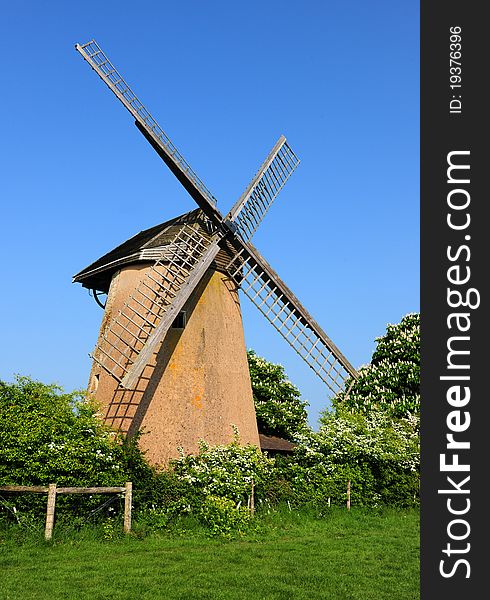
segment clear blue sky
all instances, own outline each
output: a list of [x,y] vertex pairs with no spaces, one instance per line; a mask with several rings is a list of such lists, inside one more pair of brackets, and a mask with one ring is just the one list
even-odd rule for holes
[[[413,0],[276,2],[191,1],[187,2],[27,2],[1,3],[0,44],[2,52],[0,140],[1,253],[2,266],[0,378],[11,381],[15,372],[62,385],[67,390],[85,387],[102,313],[83,287],[71,283],[72,275],[135,233],[195,207],[192,201],[138,131],[126,111],[75,51],[73,45],[95,38],[217,199],[223,213],[234,203],[282,132],[302,161],[258,230],[254,243],[356,368],[370,361],[376,338],[406,313],[419,310],[419,3]],[[324,385],[244,297],[242,304],[247,345],[273,362],[281,362],[310,405],[310,421],[314,426],[319,412],[329,404]]]

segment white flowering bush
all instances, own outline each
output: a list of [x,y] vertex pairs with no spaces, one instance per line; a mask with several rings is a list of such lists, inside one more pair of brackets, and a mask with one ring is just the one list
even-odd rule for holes
[[416,313],[410,313],[403,317],[399,324],[389,324],[384,336],[377,338],[377,345],[370,364],[361,368],[359,372],[359,378],[353,385],[348,395],[341,393],[334,399],[334,405],[349,408],[353,411],[367,414],[373,412],[384,411],[397,418],[420,414],[420,315]]
[[206,442],[201,441],[199,455],[182,455],[172,463],[173,472],[180,481],[188,484],[193,494],[200,502],[203,497],[213,496],[226,498],[236,503],[246,503],[251,491],[252,481],[256,492],[260,492],[261,488],[272,478],[274,470],[274,461],[266,456],[255,446],[251,445],[241,446],[237,434],[233,443],[221,446],[209,446]]
[[381,503],[402,506],[418,504],[420,454],[418,430],[418,417],[394,420],[385,413],[372,413],[368,415],[339,409],[323,416],[321,430],[303,435],[297,442],[294,457],[284,462],[282,472],[291,489],[290,493],[296,503],[312,502],[324,505],[329,498],[332,503],[345,503],[347,481],[351,480],[351,500],[358,505],[376,506]]
[[315,448],[324,455],[328,455],[331,461],[338,463],[349,461],[358,462],[367,458],[372,462],[395,461],[403,468],[412,471],[417,471],[420,465],[420,453],[418,429],[419,423],[419,418],[414,416],[402,419],[394,420],[385,413],[371,413],[367,415],[360,413],[353,413],[338,409],[336,413],[323,418],[323,423],[317,435],[308,439],[309,444],[313,440],[312,448],[305,447],[305,454],[315,453]]
[[296,435],[304,431],[308,428],[306,408],[309,404],[302,399],[298,389],[286,376],[283,365],[272,363],[257,355],[253,350],[249,350],[247,354],[258,427],[261,433],[283,437],[294,441]]
[[419,388],[420,366],[420,314],[410,313],[403,318],[399,324],[387,326],[386,334],[378,339],[371,364],[359,370],[359,380],[354,383],[349,393],[339,394],[333,401],[333,409],[324,411],[320,419],[319,432],[305,431],[297,436],[294,457],[282,461],[281,471],[283,478],[282,483],[275,486],[276,491],[300,504],[308,501],[322,504],[326,502],[345,503],[347,482],[351,481],[351,498],[353,503],[373,506],[381,503],[402,506],[419,504],[420,438],[420,393]]

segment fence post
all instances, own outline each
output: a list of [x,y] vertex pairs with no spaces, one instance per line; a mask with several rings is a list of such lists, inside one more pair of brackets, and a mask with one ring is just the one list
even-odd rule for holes
[[46,515],[45,536],[45,540],[51,540],[53,531],[54,523],[55,510],[56,498],[56,484],[49,484],[48,491],[47,508]]
[[254,513],[254,481],[252,478],[251,482],[251,486],[250,505],[250,512],[253,517]]
[[347,485],[347,501],[346,506],[347,504],[347,509],[349,512],[350,508],[351,500],[350,501],[351,489],[351,482],[352,481],[348,480]]
[[132,482],[126,482],[125,487],[125,493],[124,491],[125,496],[124,517],[124,532],[128,534],[131,530],[131,521],[132,499]]

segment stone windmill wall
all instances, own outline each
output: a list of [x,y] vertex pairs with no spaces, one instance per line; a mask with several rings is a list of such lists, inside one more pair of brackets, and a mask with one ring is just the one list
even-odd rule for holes
[[[182,328],[182,319],[169,331],[158,352],[145,368],[134,389],[128,390],[121,387],[115,379],[94,361],[89,381],[89,391],[101,405],[104,421],[115,429],[129,435],[142,431],[139,444],[152,464],[167,465],[170,459],[179,456],[179,446],[187,453],[197,452],[199,440],[203,439],[212,445],[229,443],[234,438],[234,427],[238,428],[241,443],[259,445],[259,441],[246,352],[239,298],[235,285],[220,271],[218,260],[206,273],[184,307],[186,325]],[[100,330],[98,347],[112,319],[123,307],[128,298],[138,286],[151,266],[147,263],[127,261],[127,255],[133,253],[138,240],[136,235],[131,246],[126,242],[125,252],[116,249],[74,277],[88,288],[96,280],[99,289],[107,287],[108,295]],[[115,255],[122,264],[118,270],[104,270],[106,265],[113,265]],[[168,231],[168,224],[163,224],[157,231],[157,239]],[[110,275],[105,283],[101,284],[103,272]],[[149,245],[155,247],[155,235]],[[144,231],[139,236],[145,238]]]

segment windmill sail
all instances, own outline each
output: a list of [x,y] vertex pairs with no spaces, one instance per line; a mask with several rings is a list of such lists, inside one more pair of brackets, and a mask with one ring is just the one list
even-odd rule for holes
[[[285,136],[281,136],[271,152],[244,193],[228,215],[228,220],[233,223],[236,219],[238,233],[242,239],[249,239],[254,233],[274,199],[296,167],[300,162],[287,144]],[[130,389],[135,385],[146,365],[165,337],[172,323],[171,319],[163,319],[146,341],[139,355],[121,381],[123,387]],[[172,304],[180,310],[189,297],[192,290],[196,287],[219,250],[217,242],[229,233],[228,229],[221,227],[215,234],[216,243],[207,250],[205,256],[195,268],[187,283],[177,294]],[[192,282],[193,288],[189,287]]]
[[[205,272],[219,250],[215,240],[205,238],[200,232],[190,225],[184,225],[167,248],[165,254],[147,272],[120,312],[110,322],[93,353],[93,359],[125,387],[130,388],[151,358],[152,351],[147,357],[145,350],[151,341],[162,327],[168,329],[194,288],[194,280],[196,273]],[[136,375],[132,365],[145,361],[143,366]]]
[[273,326],[324,382],[334,395],[344,389],[347,380],[358,377],[356,370],[312,317],[278,275],[253,246],[241,244],[241,248],[230,262],[227,268],[229,275]]
[[229,212],[226,219],[234,223],[241,238],[245,241],[250,240],[266,214],[275,198],[300,162],[288,144],[285,137],[281,136],[278,141],[245,191]]
[[147,338],[143,347],[137,357],[121,382],[122,386],[128,389],[132,388],[153,354],[158,348],[172,324],[178,313],[181,310],[193,291],[197,286],[219,251],[218,241],[216,238],[203,250],[199,259],[190,269],[185,280],[177,292],[173,300],[172,305],[169,310]]
[[210,216],[214,215],[216,202],[215,198],[176,148],[167,135],[137,97],[95,41],[93,40],[85,44],[76,44],[75,48],[82,56],[132,115],[138,127],[165,162],[204,212]]
[[75,47],[132,115],[138,128],[207,216],[213,233],[206,237],[186,224],[174,240],[170,257],[162,257],[153,265],[121,311],[112,321],[95,350],[93,358],[124,387],[132,388],[162,341],[175,318],[219,252],[219,244],[231,246],[233,257],[227,268],[228,274],[266,317],[275,328],[335,394],[343,389],[348,379],[357,379],[357,372],[261,255],[248,243],[276,197],[299,163],[298,159],[282,135],[245,191],[224,219],[216,206],[216,200],[117,71],[95,41]]

